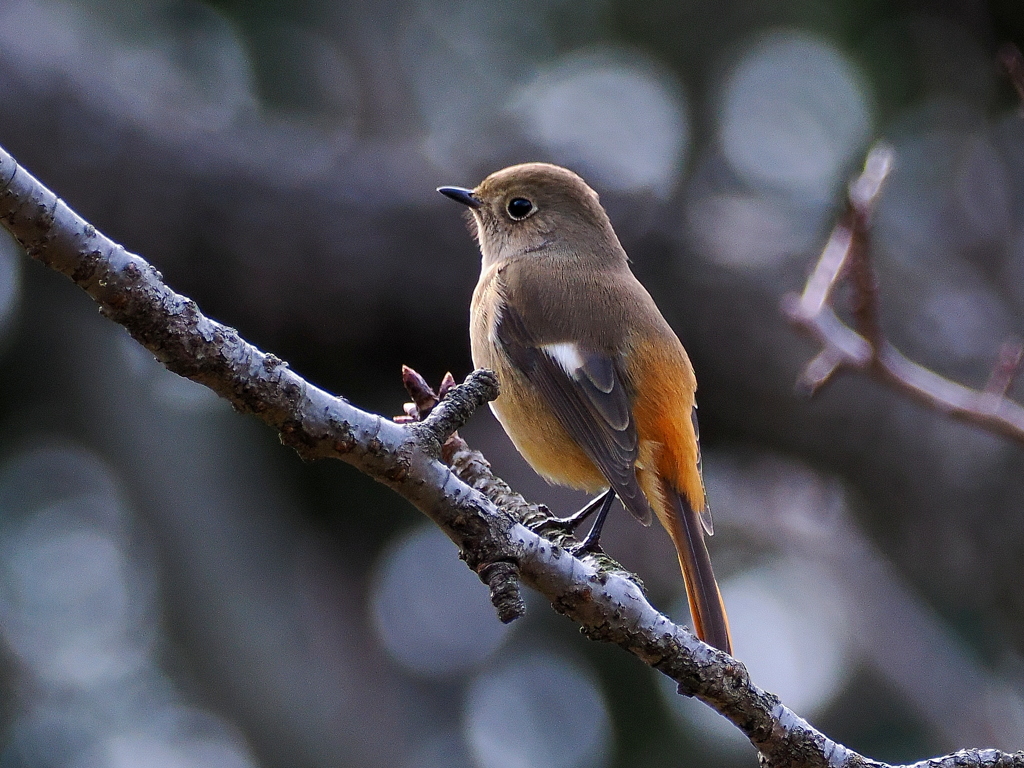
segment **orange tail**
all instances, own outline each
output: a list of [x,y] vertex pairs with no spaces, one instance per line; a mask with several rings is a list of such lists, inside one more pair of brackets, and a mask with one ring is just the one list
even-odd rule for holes
[[727,653],[733,653],[728,621],[723,601],[713,572],[709,553],[704,542],[704,529],[699,515],[683,495],[665,483],[665,489],[670,508],[673,512],[669,533],[674,542],[683,575],[696,635],[705,642]]

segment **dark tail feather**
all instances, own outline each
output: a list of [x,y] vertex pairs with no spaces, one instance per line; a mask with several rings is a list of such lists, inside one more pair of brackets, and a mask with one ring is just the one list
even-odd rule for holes
[[696,635],[705,642],[727,653],[732,654],[730,631],[723,601],[713,572],[709,553],[704,542],[704,530],[699,513],[695,511],[683,495],[666,485],[666,495],[674,515],[671,533],[677,552],[684,579]]

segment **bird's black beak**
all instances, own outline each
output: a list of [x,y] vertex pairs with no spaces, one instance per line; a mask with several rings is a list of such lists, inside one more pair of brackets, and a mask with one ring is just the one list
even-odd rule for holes
[[438,192],[455,201],[474,209],[482,207],[483,203],[478,198],[474,196],[472,190],[459,187],[446,187],[437,188]]

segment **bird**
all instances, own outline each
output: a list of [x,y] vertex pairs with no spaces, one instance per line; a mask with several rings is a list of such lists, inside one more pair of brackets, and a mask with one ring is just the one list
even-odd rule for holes
[[482,258],[481,272],[469,309],[473,365],[495,371],[500,393],[490,406],[510,439],[532,468],[549,482],[600,495],[565,522],[574,525],[597,509],[597,519],[581,548],[595,549],[605,517],[615,497],[641,524],[650,525],[655,515],[672,539],[680,563],[696,636],[730,655],[732,646],[728,620],[705,540],[713,531],[702,473],[695,400],[696,380],[687,352],[649,294],[629,268],[629,260],[596,193],[577,173],[549,163],[524,163],[493,172],[474,188],[444,186],[436,191],[468,207]]

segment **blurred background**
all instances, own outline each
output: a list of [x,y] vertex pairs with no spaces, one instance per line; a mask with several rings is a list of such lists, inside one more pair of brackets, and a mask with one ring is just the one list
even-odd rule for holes
[[[717,526],[711,549],[736,633],[736,652],[762,684],[838,741],[879,760],[909,761],[967,746],[1020,749],[1024,742],[1024,458],[1021,446],[945,419],[861,376],[843,376],[811,401],[796,394],[793,382],[816,348],[787,327],[778,309],[782,294],[802,286],[869,144],[883,137],[895,147],[895,167],[876,213],[874,252],[882,282],[883,321],[896,345],[940,372],[980,387],[1006,338],[1024,333],[1024,117],[997,59],[1000,44],[1024,41],[1024,7],[1010,0],[786,0],[494,0],[0,0],[0,144],[100,229],[155,264],[173,287],[317,384],[384,415],[402,412],[401,363],[434,380],[470,371],[466,313],[479,259],[458,207],[433,192],[439,184],[471,185],[508,163],[542,159],[572,166],[598,190],[639,274],[689,349],[698,374],[705,472]],[[755,753],[729,726],[621,651],[587,642],[543,601],[531,600],[527,618],[504,628],[454,547],[399,498],[338,462],[304,464],[266,428],[159,366],[69,282],[28,259],[0,233],[0,768],[396,766],[400,768],[755,766]],[[685,595],[667,537],[617,512],[603,540],[607,551],[642,576],[656,605],[686,621]],[[489,414],[481,411],[463,433],[520,492],[568,513],[585,499],[544,485],[520,460]]]

